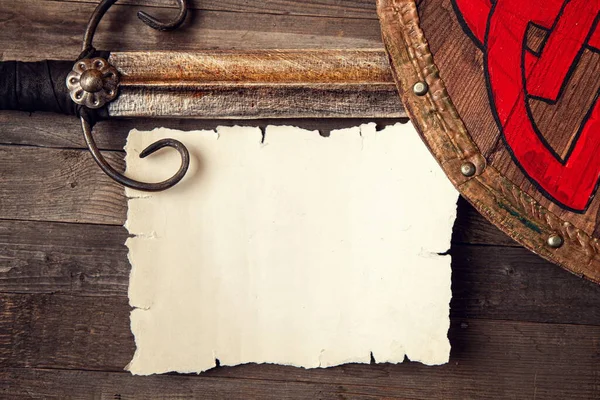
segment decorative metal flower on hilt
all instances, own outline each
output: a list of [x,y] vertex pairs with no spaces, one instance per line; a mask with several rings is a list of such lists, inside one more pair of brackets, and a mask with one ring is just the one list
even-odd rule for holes
[[[69,91],[70,98],[79,106],[78,111],[85,139],[92,156],[103,171],[110,177],[124,186],[144,191],[160,191],[168,189],[181,181],[187,172],[190,160],[189,153],[185,146],[179,141],[172,139],[164,139],[150,145],[140,153],[140,157],[144,158],[165,147],[175,148],[180,154],[182,162],[178,172],[167,180],[157,183],[147,183],[134,180],[125,176],[110,165],[102,155],[93,138],[92,129],[97,119],[96,110],[99,110],[118,96],[119,84],[119,72],[108,62],[108,56],[96,50],[93,45],[93,39],[97,28],[104,15],[117,0],[103,0],[96,8],[89,21],[84,37],[81,55],[67,76],[66,84]],[[164,23],[143,12],[139,12],[138,17],[147,25],[155,30],[167,31],[175,29],[182,25],[187,15],[187,0],[178,0],[179,8],[179,14],[174,20]]]
[[118,94],[119,75],[117,69],[112,66],[105,60],[101,58],[93,58],[89,59],[83,59],[75,63],[72,71],[68,74],[66,83],[72,100],[77,104],[92,109],[97,109],[102,107],[116,98]]

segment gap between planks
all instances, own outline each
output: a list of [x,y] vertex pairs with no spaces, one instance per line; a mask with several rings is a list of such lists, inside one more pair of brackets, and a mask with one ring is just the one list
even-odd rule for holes
[[[371,0],[362,0],[346,1],[346,3],[356,3],[354,7],[346,5],[340,6],[339,1],[333,0],[327,0],[318,2],[304,1],[249,0],[242,3],[238,1],[214,0],[190,0],[188,6],[190,10],[207,11],[216,11],[236,13],[249,13],[271,15],[302,16],[313,17],[325,17],[347,19],[365,19],[378,20],[375,3]],[[177,8],[174,0],[124,0],[118,4],[152,8]],[[98,4],[96,0],[44,0],[42,1],[58,2]]]
[[[94,137],[99,148],[104,151],[108,150],[123,151],[129,131],[133,129],[148,131],[161,127],[183,131],[206,130],[213,130],[221,126],[227,127],[232,126],[257,127],[264,131],[267,126],[296,126],[302,129],[317,131],[323,136],[328,136],[332,130],[344,129],[358,126],[367,123],[375,123],[378,130],[397,123],[409,123],[408,118],[394,118],[390,119],[372,118],[367,119],[357,118],[320,119],[316,118],[300,119],[254,119],[250,120],[214,119],[170,119],[140,118],[132,119],[118,118],[99,122],[94,128]],[[78,119],[71,116],[39,112],[30,114],[16,111],[0,111],[0,123],[2,127],[2,134],[0,138],[0,145],[18,145],[43,148],[52,148],[62,150],[88,150],[81,131],[81,124]]]
[[[190,51],[210,49],[312,49],[383,48],[378,20],[360,19],[349,20],[341,18],[239,13],[233,19],[229,13],[216,11],[205,11],[192,14],[187,24],[177,31],[169,33],[156,32],[139,22],[135,16],[134,7],[117,4],[107,15],[96,36],[95,47],[112,51],[153,50],[169,50]],[[75,59],[79,53],[84,30],[93,9],[93,3],[88,7],[80,3],[45,1],[21,0],[17,2],[0,2],[0,12],[7,17],[0,21],[0,44],[3,49],[2,56],[4,60]],[[171,15],[172,10],[155,9],[157,16]]]
[[[3,161],[3,173],[0,177],[0,219],[57,222],[68,222],[82,224],[123,225],[126,219],[127,205],[123,188],[108,178],[97,166],[86,150],[67,150],[0,145],[0,157]],[[489,244],[515,246],[514,242],[494,227],[462,199],[459,203],[460,214],[456,224],[458,243]],[[110,152],[105,155],[115,167],[124,169],[123,152]]]
[[[50,386],[65,397],[90,393],[93,386],[103,394],[116,388],[127,390],[127,399],[136,395],[142,398],[158,391],[181,395],[193,385],[199,390],[221,379],[242,384],[254,382],[277,383],[294,386],[291,390],[299,390],[292,382],[348,388],[367,388],[384,391],[378,394],[390,396],[400,393],[405,397],[434,398],[466,398],[492,396],[511,398],[522,396],[535,379],[539,396],[546,398],[597,398],[599,387],[593,383],[600,367],[595,343],[600,327],[482,320],[453,321],[449,334],[453,347],[450,363],[439,367],[428,367],[412,362],[398,365],[384,364],[350,364],[329,369],[307,370],[283,366],[249,364],[236,367],[219,367],[199,376],[167,375],[147,377],[130,376],[121,370],[133,354],[133,339],[129,336],[127,346],[111,344],[103,346],[92,340],[83,342],[78,338],[72,343],[59,343],[49,351],[51,343],[38,340],[31,354],[23,353],[11,355],[18,365],[6,365],[0,375],[0,380],[10,384],[4,386],[4,390],[14,396],[20,387],[34,388],[42,393]],[[104,352],[100,360],[95,358],[97,348]],[[286,397],[281,393],[274,393],[273,398]],[[19,352],[20,341],[11,351]],[[272,392],[264,392],[263,399]]]
[[[129,234],[123,227],[29,222],[0,221],[0,279],[0,293],[23,295],[22,301],[32,301],[35,305],[35,299],[27,296],[44,296],[53,295],[67,306],[71,298],[113,298],[117,305],[126,304],[130,268],[124,243]],[[453,317],[460,317],[584,324],[600,324],[600,311],[595,306],[600,300],[600,293],[594,284],[574,276],[522,248],[514,247],[461,245],[454,242],[452,246],[452,280],[453,298],[450,311]],[[529,296],[522,298],[523,288],[527,288]]]

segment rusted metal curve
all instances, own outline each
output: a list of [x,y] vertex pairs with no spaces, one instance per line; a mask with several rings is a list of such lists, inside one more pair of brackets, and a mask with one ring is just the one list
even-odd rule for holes
[[188,11],[187,2],[186,0],[177,0],[179,7],[179,14],[175,18],[170,21],[166,22],[159,21],[159,20],[143,11],[138,12],[138,18],[148,26],[156,30],[163,31],[170,31],[179,28],[184,22],[187,16]]
[[153,143],[140,153],[140,158],[144,158],[165,147],[170,147],[178,151],[181,157],[181,165],[178,171],[170,178],[161,182],[155,183],[151,183],[141,182],[127,177],[113,168],[106,160],[101,153],[96,144],[92,134],[92,125],[87,119],[82,116],[81,120],[85,141],[94,159],[101,169],[111,178],[122,185],[133,189],[150,192],[154,192],[163,191],[172,187],[181,181],[186,174],[189,167],[190,159],[189,153],[187,149],[181,142],[174,139],[163,139]]
[[[188,10],[187,0],[177,0],[179,7],[179,13],[173,20],[166,22],[159,21],[159,20],[142,11],[138,12],[138,18],[148,26],[155,30],[168,31],[176,29],[182,25],[186,18]],[[106,13],[118,0],[102,0],[94,11],[88,23],[84,37],[82,49],[84,54],[93,49],[93,39],[100,22]]]
[[[80,110],[80,115],[84,137],[87,145],[95,161],[106,174],[115,181],[127,187],[142,191],[155,192],[169,189],[181,181],[186,174],[190,163],[190,157],[187,148],[180,142],[174,139],[166,139],[160,140],[150,145],[140,153],[140,158],[144,158],[165,147],[170,147],[178,151],[181,157],[181,165],[178,171],[169,179],[156,183],[149,183],[137,181],[127,177],[113,168],[102,155],[95,142],[92,132],[95,118],[91,118],[92,110],[84,105]],[[98,26],[105,14],[118,0],[102,0],[94,11],[90,19],[84,35],[82,50],[79,60],[93,58],[96,51],[93,45],[93,39]],[[168,22],[162,22],[143,12],[138,13],[138,17],[147,25],[155,30],[166,31],[175,29],[183,23],[187,15],[187,0],[178,0],[180,11],[176,18]],[[100,63],[106,61],[99,59],[95,59]]]

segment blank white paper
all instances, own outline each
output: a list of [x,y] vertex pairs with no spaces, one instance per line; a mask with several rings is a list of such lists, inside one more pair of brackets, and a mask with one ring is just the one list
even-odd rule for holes
[[170,137],[183,141],[192,155],[190,172],[178,186],[165,192],[149,194],[128,189],[129,209],[126,226],[132,236],[127,242],[132,269],[130,283],[131,325],[137,348],[128,370],[139,375],[171,372],[198,373],[215,367],[217,358],[223,366],[250,363],[272,363],[309,368],[334,366],[346,363],[369,363],[372,355],[376,362],[401,363],[405,357],[431,366],[448,362],[450,347],[448,339],[451,274],[449,250],[458,194],[410,124],[397,124],[376,132],[375,124],[335,131],[328,137],[294,127],[269,126],[263,135],[260,129],[248,127],[222,127],[214,131],[184,132],[162,129],[149,132],[131,131],[126,148],[127,175],[147,181],[158,181],[171,175],[180,166],[177,152],[167,149],[142,160],[138,153],[155,140]]

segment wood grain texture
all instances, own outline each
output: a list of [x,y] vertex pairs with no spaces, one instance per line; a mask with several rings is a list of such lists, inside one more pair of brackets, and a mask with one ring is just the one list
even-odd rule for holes
[[463,197],[459,197],[457,217],[453,230],[453,243],[480,245],[493,245],[513,247],[521,247],[519,244],[502,232],[495,226],[486,219],[469,204]]
[[483,71],[483,54],[463,31],[456,16],[450,0],[438,1],[420,1],[419,14],[421,18],[421,26],[426,36],[436,64],[443,71],[442,78],[449,94],[452,98],[459,97],[463,100],[454,104],[461,118],[469,130],[477,133],[474,137],[475,142],[482,154],[486,155],[494,150],[499,138],[499,132],[495,125],[494,117],[489,109],[487,88]]
[[130,268],[127,256],[127,249],[124,244],[128,234],[125,228],[116,226],[19,221],[0,220],[0,292],[9,293],[61,293],[91,296],[127,296]]
[[[21,340],[10,343],[11,347],[3,352],[4,368],[0,376],[1,387],[8,399],[21,398],[26,395],[68,397],[81,397],[92,393],[101,399],[118,394],[123,398],[178,398],[207,390],[207,398],[227,398],[231,396],[245,398],[330,398],[335,393],[340,398],[452,398],[521,398],[590,399],[600,395],[596,380],[599,370],[597,340],[600,327],[579,325],[557,325],[502,321],[472,320],[453,321],[449,334],[453,347],[450,364],[439,367],[426,367],[413,363],[397,365],[347,365],[330,369],[307,370],[269,365],[246,365],[233,368],[218,368],[199,376],[158,376],[141,378],[119,373],[133,355],[133,339],[117,336],[111,328],[109,313],[114,313],[111,302],[97,311],[103,323],[90,325],[85,302],[77,309],[76,305],[64,310],[84,314],[79,320],[86,324],[40,336],[28,334],[14,337]],[[16,302],[8,307],[27,306],[32,312],[17,319],[37,327],[50,319],[37,313],[52,310],[54,300],[49,298],[47,307]],[[119,341],[121,347],[104,341],[102,347],[96,342],[107,336]],[[271,393],[266,392],[264,386],[275,387]],[[85,347],[87,351],[78,354],[77,350]],[[35,342],[35,349],[26,349]]]
[[[311,49],[382,48],[380,29],[377,19],[354,19],[330,17],[294,16],[265,13],[234,13],[223,11],[206,11],[192,12],[184,28],[171,33],[155,32],[136,19],[136,13],[141,7],[117,4],[106,16],[96,35],[94,44],[99,49],[114,51],[159,50],[176,50],[185,51],[212,49]],[[24,0],[17,1],[1,0],[0,5],[0,45],[3,60],[75,59],[80,53],[83,34],[94,5],[89,3]],[[152,8],[153,16],[168,17],[172,15],[172,10],[165,8]]]
[[0,313],[0,367],[16,366],[21,367],[40,367],[70,369],[122,370],[132,357],[134,349],[133,337],[129,329],[129,318],[130,308],[126,297],[80,297],[57,295],[29,295],[10,294],[1,296]]
[[[536,186],[515,163],[512,156],[500,134],[490,103],[484,71],[484,53],[464,31],[450,0],[439,1],[421,1],[419,5],[420,24],[427,38],[436,64],[440,70],[449,94],[461,118],[482,154],[487,158],[487,162],[552,213],[591,236],[600,234],[599,218],[600,214],[600,201],[597,195],[585,213],[576,213],[565,209],[543,195]],[[600,54],[586,49],[577,60],[573,73],[556,105],[533,99],[529,100],[532,117],[544,138],[558,154],[565,155],[581,125],[583,119],[596,99],[600,83],[596,77],[600,69]],[[549,32],[538,29],[531,28],[528,37],[528,46],[538,50]]]
[[[122,372],[134,352],[134,342],[129,330],[129,306],[125,296],[128,265],[123,244],[127,234],[121,226],[125,217],[125,202],[121,191],[100,173],[85,150],[78,121],[64,116],[0,112],[0,233],[0,399],[168,399],[191,398],[224,399],[374,399],[379,398],[446,399],[505,398],[584,399],[599,398],[598,303],[598,288],[543,261],[519,247],[480,216],[464,200],[460,201],[451,252],[454,259],[451,343],[453,347],[450,365],[428,368],[412,362],[402,365],[350,365],[324,370],[306,370],[270,365],[250,365],[231,368],[218,368],[200,376],[171,375],[141,378]],[[121,0],[100,28],[97,46],[114,50],[178,50],[272,48],[382,48],[372,0],[210,0],[192,1],[194,10],[184,31],[164,35],[147,30],[134,16],[140,5],[153,6],[148,11],[157,15],[172,15],[171,0]],[[0,46],[3,58],[37,59],[47,57],[70,60],[79,53],[81,35],[96,0],[18,1],[0,0]],[[183,130],[204,129],[240,121],[118,120],[99,123],[94,133],[102,149],[120,151],[108,153],[112,163],[121,167],[122,150],[129,128],[150,129],[160,125]],[[323,131],[358,125],[366,120],[254,120],[251,125],[290,124]],[[395,120],[378,120],[381,127]]]
[[[2,162],[2,173],[0,177],[0,219],[56,221],[80,223],[90,222],[92,223],[121,225],[126,216],[126,205],[123,188],[105,176],[95,163],[88,152],[81,150],[57,150],[10,146],[0,146],[0,158]],[[119,153],[108,153],[107,160],[118,168],[123,169],[123,155]]]
[[363,387],[295,381],[276,381],[268,379],[234,379],[217,377],[208,379],[180,376],[133,377],[123,373],[80,371],[65,371],[34,369],[8,369],[0,373],[0,393],[11,399],[22,399],[41,398],[45,399],[86,398],[113,400],[150,399],[221,399],[225,400],[236,399],[263,399],[270,398],[296,400],[303,399],[320,399],[324,400],[345,398],[362,399],[373,399],[383,394],[390,399],[404,398],[392,394],[394,390],[375,387]]
[[561,268],[522,248],[514,248],[490,246],[475,246],[453,245],[451,252],[453,257],[452,268],[453,273],[452,282],[453,297],[451,304],[451,315],[455,318],[474,318],[559,323],[587,324],[600,325],[600,312],[594,311],[600,299],[600,293],[596,284],[564,272]]
[[[448,8],[447,13],[456,19],[451,3],[445,0],[417,3],[413,0],[378,0],[378,10],[381,20],[383,36],[401,97],[413,123],[456,188],[487,218],[522,245],[573,273],[600,284],[600,239],[590,236],[589,227],[595,225],[596,214],[594,206],[581,215],[564,209],[557,213],[558,203],[547,209],[547,200],[541,203],[535,200],[545,196],[540,192],[531,196],[526,193],[524,187],[511,180],[506,172],[490,164],[481,149],[479,139],[485,135],[485,131],[474,130],[466,126],[454,104],[454,98],[445,86],[445,81],[451,77],[443,66],[438,66],[428,44],[429,40],[421,26],[424,4],[436,9]],[[569,169],[571,182],[565,182],[564,191],[569,196],[567,188],[576,189],[575,182],[584,183],[584,178],[577,175],[575,169]],[[425,80],[430,89],[424,96],[415,96],[413,89],[415,82]],[[553,177],[548,176],[556,186],[564,166],[552,158],[557,172]],[[527,138],[523,138],[520,155],[530,161],[534,159],[530,157],[534,152],[527,153]],[[581,163],[593,159],[593,143],[589,146]],[[538,143],[538,155],[552,157],[542,144]],[[544,172],[547,164],[540,161],[530,167]],[[473,165],[473,174],[462,174],[462,166]],[[513,140],[519,141],[519,129],[512,129]],[[559,236],[560,244],[554,247],[549,239]],[[594,171],[586,174],[588,186],[594,177]],[[459,72],[457,80],[472,75]],[[510,115],[510,107],[503,103],[505,114]],[[519,115],[524,118],[528,118],[522,106]],[[435,23],[445,25],[441,16]],[[448,32],[438,33],[443,38],[447,38]],[[491,113],[489,103],[484,103],[484,107]],[[458,37],[472,39],[463,33]],[[459,56],[452,56],[453,61],[460,60]],[[536,132],[528,131],[530,136],[536,136]],[[503,47],[499,45],[491,48],[496,50]],[[504,38],[513,38],[508,32]],[[505,80],[506,88],[512,84]],[[503,57],[500,51],[496,58]],[[501,72],[496,76],[506,76]],[[578,163],[580,170],[584,164]]]
[[[65,130],[61,131],[59,123],[53,133],[40,139],[32,135],[31,143],[38,143],[48,140],[49,145],[58,146],[64,143],[76,145],[76,149],[42,148],[0,145],[0,157],[5,154],[5,168],[0,176],[0,219],[14,219],[30,221],[47,221],[118,225],[124,225],[127,207],[123,189],[103,174],[79,141],[72,142],[72,133],[68,132],[71,126],[67,122]],[[459,205],[460,218],[455,229],[454,240],[458,243],[467,243],[515,246],[514,242],[477,213],[464,200]],[[99,133],[105,148],[117,149],[125,143],[127,130],[121,124],[128,128],[151,129],[159,125],[147,120],[139,123],[131,121],[114,121],[99,124]],[[174,124],[170,121],[164,121],[168,127],[189,129],[214,128],[213,124],[219,125],[224,121],[210,121],[206,125],[182,121]],[[325,133],[330,129],[343,127],[332,120],[325,124],[318,121],[300,123],[302,127],[320,129]],[[110,152],[106,154],[110,162],[118,168],[123,168],[123,152]],[[17,141],[22,141],[17,129],[13,134]],[[349,127],[359,121],[344,121]],[[284,121],[278,123],[291,124],[302,121]],[[113,129],[123,130],[118,134],[110,134]],[[265,126],[273,121],[263,121],[259,126]],[[42,129],[42,115],[37,130]],[[66,117],[60,117],[57,121],[61,121]],[[152,162],[151,156],[147,162]]]
[[[354,127],[366,123],[376,123],[378,129],[400,122],[407,122],[407,119],[385,119],[375,118],[366,120],[357,118],[291,119],[260,119],[252,120],[212,119],[208,120],[202,119],[194,120],[178,119],[142,118],[128,119],[120,118],[99,122],[94,128],[94,136],[99,148],[103,150],[123,151],[128,134],[131,129],[150,130],[159,127],[188,131],[195,130],[215,129],[220,126],[248,126],[259,127],[264,130],[268,125],[290,125],[309,130],[315,130],[327,137],[332,130]],[[10,111],[1,111],[0,116],[0,144],[17,145],[66,149],[87,149],[81,131],[81,123],[75,118],[56,114],[42,113],[29,113]]]
[[[600,325],[600,313],[595,306],[600,300],[600,293],[592,283],[565,274],[558,268],[520,247],[474,246],[454,241],[451,252],[453,259],[453,298],[451,309],[453,317],[483,318],[522,321],[587,324]],[[124,228],[116,226],[17,221],[0,221],[0,293],[13,294],[57,294],[75,296],[126,297],[130,270],[124,243],[128,235]],[[525,297],[521,296],[525,290],[530,294]]]
[[[297,16],[318,16],[344,18],[348,19],[352,18],[377,19],[374,1],[367,0],[330,0],[308,1],[282,0],[247,0],[243,1],[235,0],[189,0],[188,4],[190,9],[205,11],[225,11],[239,13],[275,14]],[[166,7],[175,8],[175,0],[120,0],[120,4],[136,5],[150,7]],[[59,1],[97,4],[98,0],[41,0],[45,1]]]

